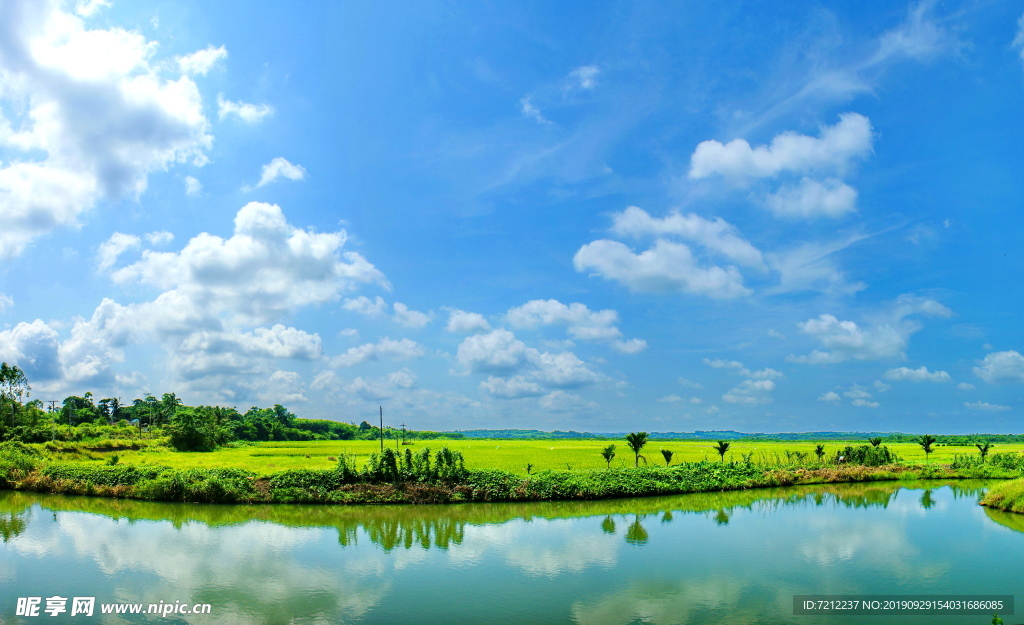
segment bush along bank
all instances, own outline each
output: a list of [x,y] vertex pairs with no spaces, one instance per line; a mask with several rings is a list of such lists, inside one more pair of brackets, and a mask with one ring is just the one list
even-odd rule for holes
[[981,505],[1001,510],[1018,513],[1024,513],[1024,479],[1020,479],[995,486],[988,491],[981,501]]
[[596,499],[731,490],[785,485],[886,480],[1019,477],[1021,473],[989,466],[954,469],[936,466],[909,468],[902,465],[767,469],[751,463],[701,461],[661,467],[542,471],[524,477],[499,470],[466,470],[461,453],[444,448],[432,455],[429,449],[401,454],[389,449],[374,455],[363,468],[357,469],[350,457],[342,456],[334,469],[285,471],[268,477],[240,469],[177,469],[155,466],[92,466],[48,461],[34,449],[14,442],[0,444],[0,488],[67,494],[101,496],[162,501],[223,503],[306,503],[327,504],[436,503]]

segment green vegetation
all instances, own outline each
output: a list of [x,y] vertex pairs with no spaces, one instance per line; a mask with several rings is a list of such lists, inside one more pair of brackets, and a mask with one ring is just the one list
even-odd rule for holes
[[674,453],[675,452],[665,449],[661,449],[660,451],[666,464],[666,466],[670,466]]
[[717,452],[721,457],[722,462],[726,461],[725,460],[725,453],[730,449],[730,444],[731,443],[719,440],[714,447]]
[[981,461],[984,462],[987,455],[989,451],[993,446],[990,442],[986,442],[982,444],[980,443],[975,445],[979,450],[980,455],[981,457]]
[[1024,479],[1019,479],[992,487],[980,502],[984,505],[995,509],[1019,513],[1024,513]]
[[610,444],[602,449],[601,454],[606,463],[606,468],[610,468],[611,462],[616,456],[615,449],[615,444]]
[[637,433],[630,433],[625,437],[627,444],[634,453],[635,455],[635,467],[639,467],[639,459],[643,456],[639,453],[648,441],[648,432],[639,432]]
[[923,435],[917,441],[921,446],[923,450],[926,455],[926,462],[928,457],[933,451],[932,445],[936,443],[937,439],[933,436],[929,435]]

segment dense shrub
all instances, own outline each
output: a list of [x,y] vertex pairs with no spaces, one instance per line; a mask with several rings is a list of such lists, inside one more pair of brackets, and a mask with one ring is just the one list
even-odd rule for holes
[[847,445],[843,450],[837,451],[832,461],[837,462],[839,457],[843,457],[845,462],[849,464],[874,467],[900,463],[899,457],[885,445],[874,447],[876,446],[864,445],[855,447]]

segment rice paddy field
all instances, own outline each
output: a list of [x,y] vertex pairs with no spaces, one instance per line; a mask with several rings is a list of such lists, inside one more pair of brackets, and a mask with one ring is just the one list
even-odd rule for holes
[[[307,442],[266,442],[248,446],[221,449],[213,452],[176,452],[161,446],[145,448],[138,451],[91,452],[88,457],[64,456],[61,460],[97,464],[106,462],[113,453],[118,453],[120,464],[169,466],[175,468],[240,468],[263,474],[271,474],[290,469],[309,468],[328,468],[334,465],[338,456],[347,452],[361,466],[372,452],[381,450],[377,441],[311,441]],[[444,446],[462,452],[468,469],[498,469],[525,475],[529,464],[534,472],[547,469],[583,469],[602,468],[606,465],[599,452],[609,444],[616,444],[616,456],[610,466],[617,467],[634,466],[634,456],[624,441],[578,440],[521,440],[464,439],[424,441],[402,446],[416,452],[426,446],[435,451]],[[725,461],[743,461],[743,454],[751,454],[754,464],[773,465],[787,462],[786,452],[805,452],[809,461],[813,461],[816,442],[739,442],[731,442]],[[668,441],[654,440],[641,451],[650,465],[664,466],[661,448],[674,452],[672,463],[720,460],[710,441]],[[955,454],[979,454],[974,446],[937,446],[928,459],[929,463],[946,464],[952,462]],[[887,444],[906,464],[922,464],[927,460],[921,446],[911,443]],[[843,442],[830,441],[823,443],[828,458],[847,445],[868,444],[859,441]],[[1023,452],[1024,444],[998,444],[989,453]],[[394,447],[394,440],[384,444]]]

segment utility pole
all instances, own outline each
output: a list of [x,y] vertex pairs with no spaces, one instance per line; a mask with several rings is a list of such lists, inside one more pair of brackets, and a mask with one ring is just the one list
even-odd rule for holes
[[382,410],[382,406],[379,406],[380,412],[380,444],[381,450],[383,453],[384,445],[384,436],[383,423]]
[[406,424],[402,423],[401,425],[402,431],[402,445],[405,445],[406,440],[405,438],[406,428]]

